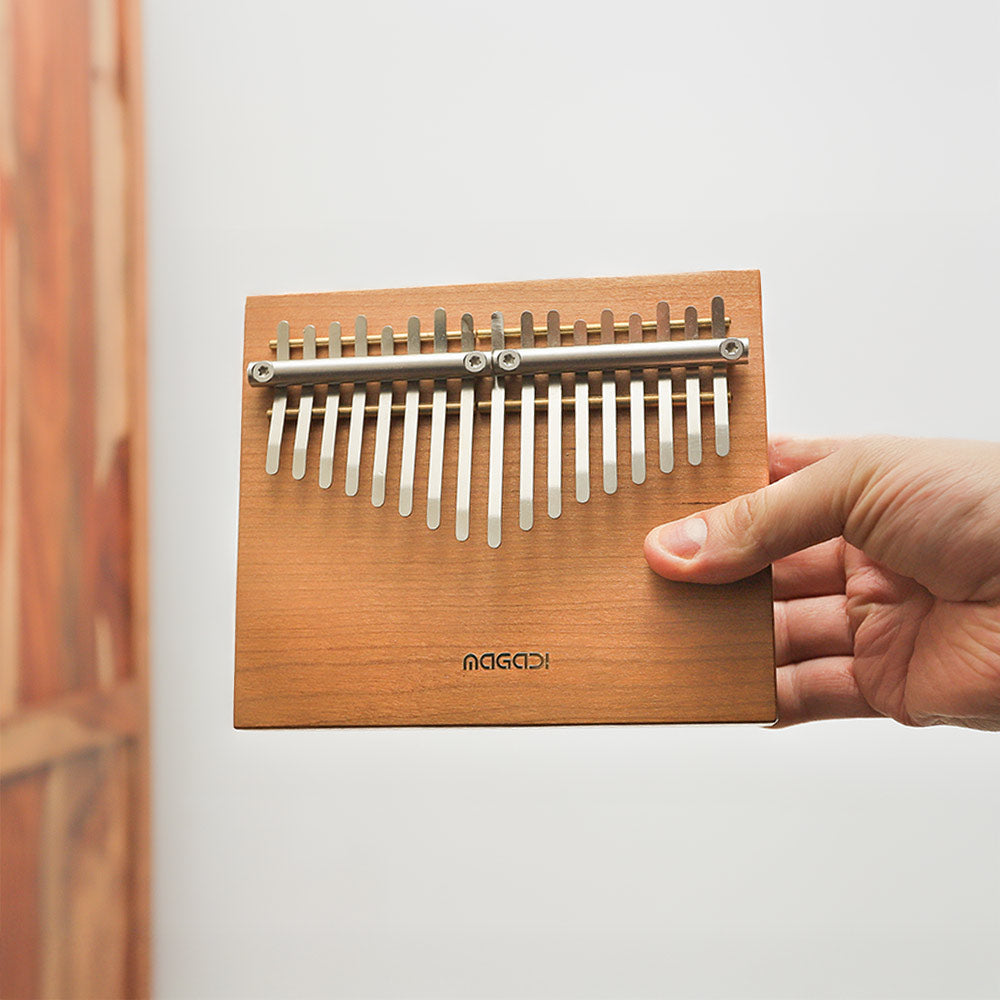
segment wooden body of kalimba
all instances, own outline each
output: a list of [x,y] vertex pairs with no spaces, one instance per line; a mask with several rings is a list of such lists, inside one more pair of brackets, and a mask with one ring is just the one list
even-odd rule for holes
[[[770,572],[731,585],[705,587],[664,581],[647,569],[641,543],[649,528],[766,484],[767,464],[759,274],[751,271],[252,297],[246,307],[236,638],[235,721],[238,727],[387,725],[768,722],[776,717]],[[372,359],[413,348],[418,319],[421,353],[475,349],[464,377],[282,388],[249,382],[274,378],[287,337],[292,360],[313,353],[325,364],[331,353],[351,357],[356,329]],[[583,373],[503,374],[500,364],[525,365],[544,346],[690,339],[726,337],[722,351],[749,348],[741,363]],[[665,433],[673,440],[672,470],[663,446]],[[730,447],[719,424],[728,415]],[[415,458],[409,499],[409,451]],[[692,443],[701,430],[701,461]]]

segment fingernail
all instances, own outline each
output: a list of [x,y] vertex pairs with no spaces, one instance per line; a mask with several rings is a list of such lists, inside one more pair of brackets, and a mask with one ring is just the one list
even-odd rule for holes
[[656,541],[659,547],[669,554],[680,558],[689,559],[695,556],[703,545],[707,537],[707,524],[703,518],[695,516],[663,525],[658,531]]

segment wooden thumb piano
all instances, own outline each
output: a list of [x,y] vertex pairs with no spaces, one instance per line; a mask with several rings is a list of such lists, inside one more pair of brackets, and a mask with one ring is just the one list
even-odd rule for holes
[[234,712],[237,727],[630,723],[771,722],[776,716],[770,571],[734,584],[708,587],[664,581],[647,569],[641,541],[651,527],[760,487],[768,480],[759,273],[749,271],[250,297],[246,306]]

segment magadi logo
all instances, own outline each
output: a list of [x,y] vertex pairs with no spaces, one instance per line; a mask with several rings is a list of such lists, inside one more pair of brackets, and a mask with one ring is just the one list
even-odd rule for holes
[[479,654],[473,653],[466,653],[463,659],[463,671],[484,670],[526,670],[549,669],[549,652],[527,651],[512,652],[502,651],[493,652],[487,651]]

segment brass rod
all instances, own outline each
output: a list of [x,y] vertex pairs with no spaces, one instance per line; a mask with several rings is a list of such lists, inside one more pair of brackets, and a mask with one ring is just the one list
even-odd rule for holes
[[[520,411],[520,398],[507,399],[504,408],[508,411]],[[673,392],[672,397],[673,406],[682,406],[686,401],[686,394],[682,392]],[[701,405],[710,405],[713,401],[713,392],[703,390],[700,394]],[[402,403],[392,404],[391,411],[392,416],[403,416],[405,407]],[[313,405],[313,420],[324,417],[325,405]],[[488,414],[490,407],[490,399],[477,400],[477,409]],[[630,403],[630,396],[618,395],[615,400],[617,407],[627,407]],[[418,413],[428,415],[432,413],[432,403],[419,403]],[[547,398],[540,396],[535,401],[536,409],[544,411],[548,408]],[[449,401],[446,407],[447,414],[458,414],[460,403]],[[298,413],[298,406],[289,406],[286,410],[286,420],[295,419]],[[564,410],[572,409],[574,402],[573,397],[563,397],[562,404]],[[349,403],[338,407],[338,414],[349,415],[352,409]],[[657,394],[647,394],[643,397],[645,403],[656,403],[659,399]],[[377,404],[367,404],[365,408],[366,415],[376,414],[378,409]],[[593,406],[601,404],[601,396],[590,396],[589,403]],[[267,411],[267,417],[271,415],[270,407]],[[727,397],[732,400],[731,390]]]
[[[521,330],[519,326],[504,328],[505,338],[520,338]],[[406,331],[393,331],[393,342],[404,343],[407,339]],[[489,328],[474,331],[476,337],[488,341],[492,335]],[[642,330],[647,331],[656,331],[657,325],[655,320],[642,321]],[[711,329],[711,318],[699,318],[698,325],[699,329]],[[614,330],[624,332],[629,329],[628,320],[614,323]],[[290,348],[302,348],[303,338],[290,338],[289,343]],[[420,336],[421,341],[433,341],[434,336],[433,331],[423,331]],[[446,336],[448,340],[460,340],[461,331],[447,331]],[[588,333],[600,331],[601,327],[599,322],[586,324]],[[684,320],[670,321],[671,329],[684,330]],[[547,334],[547,326],[534,326],[534,332],[536,336]],[[329,343],[329,337],[317,335],[316,344],[322,346]],[[381,339],[381,335],[369,335],[367,341],[376,345]],[[559,328],[562,333],[570,333],[574,330],[572,325],[564,325]],[[343,337],[341,344],[352,344],[354,337]],[[276,349],[277,343],[276,339],[270,339],[269,346],[272,350]],[[728,315],[725,319],[726,330],[731,325]]]

